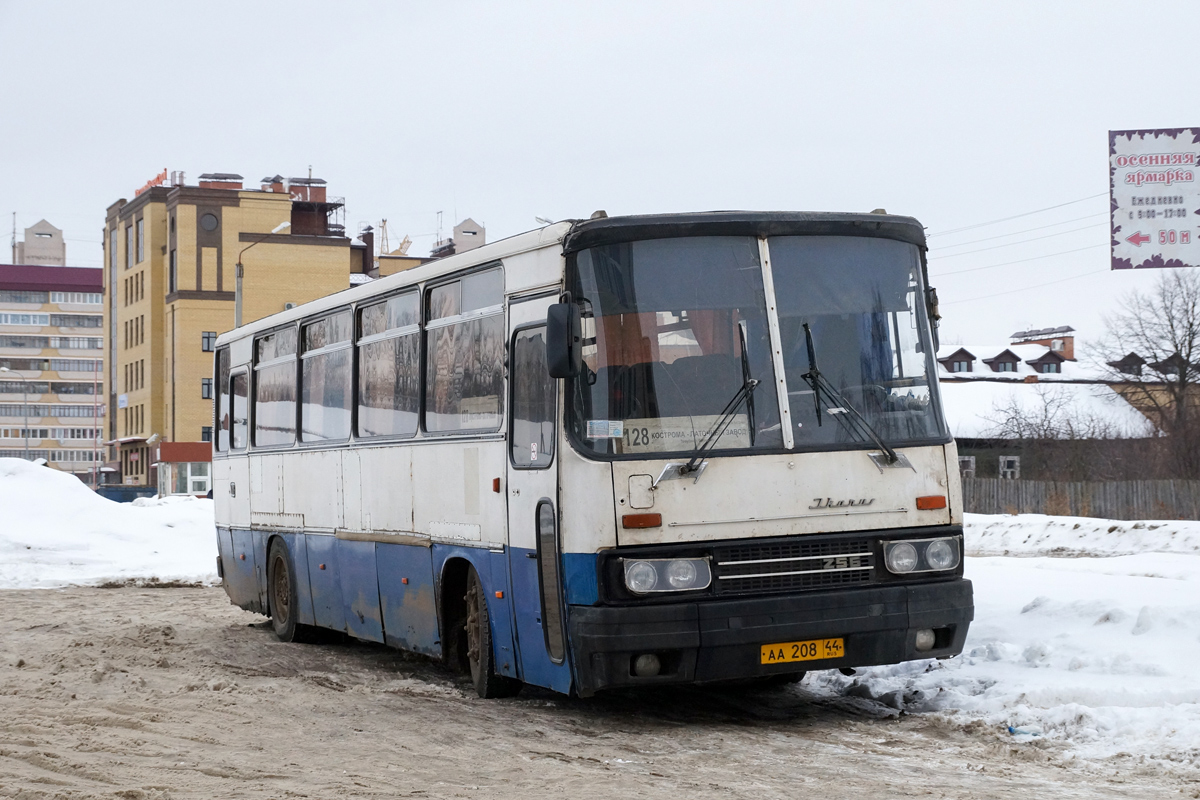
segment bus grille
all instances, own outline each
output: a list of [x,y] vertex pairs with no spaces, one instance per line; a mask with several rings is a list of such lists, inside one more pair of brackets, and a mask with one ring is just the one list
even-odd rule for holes
[[715,548],[714,553],[715,578],[715,593],[723,595],[834,588],[872,583],[874,576],[874,548],[872,540],[863,538],[816,541],[791,541],[764,543],[749,543]]

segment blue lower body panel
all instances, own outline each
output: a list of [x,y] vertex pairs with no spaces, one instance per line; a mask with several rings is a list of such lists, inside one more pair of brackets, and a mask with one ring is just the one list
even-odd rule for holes
[[430,548],[407,545],[376,543],[377,575],[385,641],[390,646],[436,656],[441,654],[437,609]]
[[345,631],[344,601],[339,578],[337,540],[331,535],[310,535],[305,535],[308,554],[308,572],[314,615],[315,625],[339,631]]
[[376,542],[337,540],[338,568],[344,606],[345,631],[356,638],[383,643],[384,638],[376,564]]

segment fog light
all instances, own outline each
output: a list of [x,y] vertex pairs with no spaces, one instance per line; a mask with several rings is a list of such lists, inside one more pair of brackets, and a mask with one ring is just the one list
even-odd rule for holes
[[915,569],[918,561],[917,552],[914,546],[906,542],[900,542],[888,546],[885,559],[887,568],[894,573],[907,573]]
[[936,639],[933,629],[921,629],[917,631],[915,638],[915,649],[923,652],[933,649]]
[[645,593],[653,590],[657,582],[657,572],[652,564],[645,561],[626,562],[625,575],[625,581],[628,588],[632,591],[638,593]]
[[661,663],[659,657],[654,654],[641,654],[636,657],[634,661],[634,674],[639,677],[650,677],[657,676],[661,670]]
[[947,570],[956,567],[958,563],[957,549],[951,539],[940,539],[930,542],[925,551],[926,562],[932,570]]

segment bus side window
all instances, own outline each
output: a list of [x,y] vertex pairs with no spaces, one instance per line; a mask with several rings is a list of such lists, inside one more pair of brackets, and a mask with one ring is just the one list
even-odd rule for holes
[[246,372],[240,372],[232,376],[230,383],[230,392],[232,396],[232,415],[231,438],[232,448],[236,450],[246,449],[247,443],[248,422],[247,418],[248,404],[248,377]]
[[218,432],[217,439],[217,450],[222,452],[230,450],[230,357],[228,348],[223,348],[217,352],[216,365],[218,392],[214,409],[215,423]]
[[545,325],[518,331],[514,336],[512,347],[512,367],[510,381],[512,388],[510,450],[513,465],[518,468],[546,468],[552,462],[555,436],[555,382],[549,375],[546,360]]
[[425,429],[430,432],[491,431],[499,429],[502,419],[504,348],[503,278],[501,269],[492,269],[429,289],[427,303],[429,319],[426,325]]

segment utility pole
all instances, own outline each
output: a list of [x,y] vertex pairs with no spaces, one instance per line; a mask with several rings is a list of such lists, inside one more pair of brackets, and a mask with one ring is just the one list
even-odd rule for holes
[[16,214],[15,210],[12,214],[12,236],[11,240],[12,258],[11,263],[15,265],[17,261],[16,224]]

